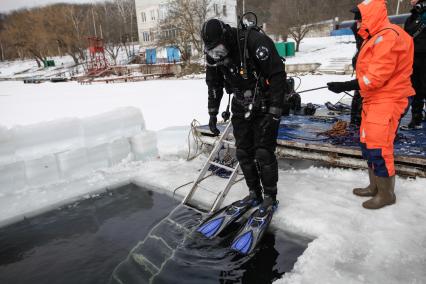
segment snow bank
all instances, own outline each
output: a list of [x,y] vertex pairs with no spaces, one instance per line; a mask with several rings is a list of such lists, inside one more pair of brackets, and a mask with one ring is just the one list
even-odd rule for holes
[[[188,126],[194,118],[204,121],[208,121],[207,102],[207,87],[204,80],[153,80],[138,82],[126,83],[81,85],[76,82],[31,84],[25,84],[16,81],[0,82],[0,124],[9,127],[32,124],[39,122],[57,120],[65,117],[80,118],[101,114],[118,108],[131,106],[139,109],[143,114],[146,128],[150,130],[160,130],[172,126]],[[221,105],[226,107],[225,97]]]
[[131,107],[127,107],[90,117],[84,118],[63,119],[23,126],[18,126],[8,129],[0,128],[0,186],[2,194],[9,194],[26,186],[36,186],[48,184],[62,180],[86,175],[96,170],[116,165],[126,158],[134,158],[141,160],[158,155],[155,133],[150,131],[146,131],[143,117],[139,109]]
[[[129,184],[140,174],[140,170],[145,168],[141,165],[149,165],[151,160],[159,155],[165,160],[184,163],[182,158],[186,157],[188,148],[187,138],[189,127],[174,127],[156,132],[142,130],[128,138],[124,137],[117,139],[110,143],[103,143],[96,146],[79,148],[66,150],[56,154],[51,154],[46,157],[29,161],[24,161],[0,166],[0,227],[71,203],[78,200],[95,195],[99,192]],[[33,180],[38,179],[38,184],[28,184],[25,163],[33,165],[32,169],[38,169],[31,172]],[[151,180],[152,188],[165,191],[163,187],[156,185],[161,179],[161,171]],[[193,176],[193,173],[185,173],[185,175]],[[51,172],[56,173],[52,178]]]
[[75,64],[73,60],[70,56],[64,56],[60,57],[53,57],[48,59],[55,61],[55,67],[38,67],[36,61],[32,59],[21,60],[9,61],[0,62],[0,79],[5,78],[14,78],[16,79],[35,76],[37,77],[41,76],[42,77],[46,76],[47,78],[55,74],[60,70],[64,68],[67,69],[73,67]]
[[312,38],[304,38],[300,46],[300,52],[296,52],[296,56],[286,58],[286,63],[289,64],[312,63],[319,63],[323,66],[329,64],[332,58],[338,57],[351,59],[354,55],[356,51],[356,48],[354,36],[349,36],[322,37]]
[[[426,179],[396,179],[397,204],[375,211],[363,209],[361,203],[367,199],[352,195],[352,187],[366,185],[368,180],[367,171],[343,169],[328,169],[312,167],[306,169],[279,170],[278,197],[280,203],[271,225],[277,228],[314,239],[299,258],[292,271],[284,275],[276,284],[291,283],[396,283],[426,283],[426,227],[424,223],[426,212],[424,205],[426,201]],[[152,161],[140,165],[139,173],[132,181],[142,186],[161,187],[174,194],[174,189],[183,184],[195,179],[206,158],[201,157],[189,163],[181,160],[173,161]],[[225,205],[245,196],[248,190],[243,181],[233,186],[225,201]],[[224,184],[224,180],[216,177],[211,177],[202,182],[205,188],[218,192]],[[215,196],[203,191],[196,195],[197,202],[214,202]],[[176,191],[175,196],[183,197],[189,191],[191,184]]]
[[[0,125],[11,127],[18,125],[26,125],[46,121],[58,120],[64,117],[73,117],[82,118],[95,115],[110,111],[118,107],[126,107],[131,106],[139,109],[143,114],[147,129],[155,131],[174,126],[188,126],[194,118],[203,123],[207,123],[209,118],[207,108],[207,87],[204,79],[191,79],[189,80],[158,80],[128,83],[81,85],[75,82],[59,83],[25,84],[16,81],[0,82]],[[302,83],[296,78],[296,87],[299,86],[298,91],[325,86],[328,81],[342,81],[349,80],[351,76],[341,75],[308,75],[300,77]],[[343,96],[325,89],[301,94],[302,102],[324,103],[328,101],[335,103]],[[221,103],[221,112],[225,110],[228,98],[224,96]]]
[[[76,83],[25,85],[20,82],[0,82],[0,124],[7,126],[0,129],[0,226],[67,203],[79,197],[131,182],[167,191],[171,196],[177,187],[195,179],[207,157],[201,156],[191,162],[184,161],[187,148],[186,138],[189,128],[175,126],[188,125],[195,118],[207,122],[207,89],[203,80],[160,80],[123,84],[81,86]],[[398,204],[376,211],[362,209],[361,202],[365,199],[354,196],[350,191],[354,186],[365,185],[368,177],[366,172],[343,169],[308,168],[295,170],[280,170],[279,195],[280,205],[272,224],[278,228],[310,236],[314,240],[297,262],[292,272],[276,283],[426,283],[426,209],[426,179],[408,180],[397,178],[396,191]],[[345,39],[323,38],[319,39],[306,39],[299,54],[287,62],[318,62],[321,58],[336,56],[352,56],[353,43],[345,43]],[[299,91],[324,86],[327,81],[346,81],[350,76],[303,76]],[[302,94],[303,102],[323,103],[327,101],[336,102],[342,96],[323,90]],[[229,203],[246,195],[248,190],[242,181],[232,187],[225,203]],[[218,191],[225,180],[214,177],[205,180],[205,185]],[[156,152],[157,147],[162,160],[131,161],[125,157],[144,158]],[[182,197],[189,191],[190,185],[176,190],[176,195]],[[199,194],[200,202],[210,202],[215,196]],[[155,135],[144,127],[155,130],[164,129]],[[112,111],[116,108],[130,105],[135,107]],[[68,116],[77,118],[61,119]]]

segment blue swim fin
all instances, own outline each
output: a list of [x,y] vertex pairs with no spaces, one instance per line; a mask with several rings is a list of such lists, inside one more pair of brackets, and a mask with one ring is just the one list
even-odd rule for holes
[[235,202],[230,205],[223,208],[210,216],[197,228],[197,232],[199,232],[209,239],[213,238],[220,234],[223,230],[236,221],[242,216],[250,209],[258,205],[260,201],[256,199],[243,199]]
[[253,244],[253,231],[251,230],[246,232],[245,232],[241,235],[238,236],[234,241],[231,247],[232,249],[240,252],[244,254],[248,254],[249,250],[250,252]]
[[201,233],[205,236],[209,238],[213,237],[221,228],[225,219],[225,216],[220,216],[220,217],[210,220],[203,224],[196,230]]
[[268,227],[272,219],[272,217],[277,207],[278,203],[276,201],[273,205],[266,208],[261,207],[258,209],[251,215],[246,223],[234,239],[231,245],[231,249],[245,255],[250,254],[256,247],[261,240],[263,235]]

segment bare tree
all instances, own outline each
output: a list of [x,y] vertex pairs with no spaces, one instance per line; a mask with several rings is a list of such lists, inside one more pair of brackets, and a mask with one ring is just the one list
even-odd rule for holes
[[298,0],[273,0],[270,5],[270,12],[271,16],[269,22],[269,30],[286,40],[287,36],[293,39],[296,43],[296,51],[299,51],[301,42],[308,33],[315,28],[314,23],[321,21],[333,19],[338,15],[344,15],[348,18],[352,17],[352,15],[349,11],[355,4],[353,0],[330,0],[326,1],[306,0],[302,1]]
[[178,48],[184,61],[190,60],[191,54],[191,47],[193,47],[199,55],[203,53],[203,44],[200,36],[202,24],[206,21],[208,15],[212,8],[210,0],[171,0],[166,7],[167,16],[161,21],[158,28],[159,32],[158,43],[160,45],[169,45]]
[[133,25],[136,23],[136,15],[135,0],[114,0],[114,3],[117,10],[117,13],[121,19],[121,22],[124,28],[123,33],[121,37],[121,43],[126,52],[128,59],[135,53],[134,46],[135,40],[137,37],[137,32]]
[[283,39],[286,42],[289,34],[289,24],[285,17],[286,17],[286,8],[285,1],[279,1],[275,0],[270,3],[270,9],[272,17],[270,17],[269,22],[268,20],[266,32],[271,33],[272,33],[278,37]]
[[40,68],[42,63],[46,58],[49,50],[46,41],[46,34],[43,33],[43,17],[40,9],[34,9],[32,12],[25,10],[13,13],[8,16],[8,20],[5,24],[5,30],[4,34],[15,48],[20,49],[23,53],[24,57],[26,55],[35,59]]
[[112,61],[113,65],[117,65],[117,60],[119,53],[122,48],[122,38],[124,34],[123,26],[121,23],[121,18],[119,12],[117,8],[114,4],[109,2],[104,3],[95,5],[94,7],[94,18],[95,24],[99,26],[98,34],[104,41],[105,45],[104,47],[107,54]]
[[[388,0],[387,3],[388,10],[388,14],[391,15],[396,14],[396,12],[398,4],[398,0]],[[409,12],[411,8],[410,1],[402,1],[400,4],[399,14],[406,13],[408,13]]]
[[4,42],[3,38],[4,38],[3,32],[4,34],[4,24],[6,16],[4,14],[0,13],[0,57],[1,55],[0,60],[3,61],[5,60]]
[[68,32],[62,35],[58,40],[62,46],[66,49],[66,53],[71,56],[76,64],[86,59],[86,52],[85,52],[87,44],[87,35],[89,35],[89,21],[90,23],[89,5],[67,5],[61,14],[67,23],[66,25]]
[[119,51],[125,43],[126,47],[136,40],[134,0],[115,0],[116,2],[107,2],[95,5],[81,4],[56,4],[28,10],[21,10],[10,13],[0,19],[0,56],[12,59],[30,57],[35,59],[39,65],[50,56],[54,56],[66,54],[71,56],[76,64],[86,60],[88,36],[93,35],[97,29],[99,37],[103,31],[107,48],[107,52],[115,63]]

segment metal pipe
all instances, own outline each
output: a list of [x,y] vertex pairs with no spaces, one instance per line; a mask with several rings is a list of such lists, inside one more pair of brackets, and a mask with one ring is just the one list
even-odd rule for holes
[[353,95],[352,95],[349,93],[345,91],[344,92],[345,94],[353,98],[355,96]]
[[403,1],[401,0],[396,0],[399,2],[397,4],[396,15],[399,15],[400,3]]
[[328,88],[328,86],[323,86],[325,87],[321,87],[312,89],[305,90],[298,92],[295,93],[301,94],[302,93],[309,92],[322,89]]

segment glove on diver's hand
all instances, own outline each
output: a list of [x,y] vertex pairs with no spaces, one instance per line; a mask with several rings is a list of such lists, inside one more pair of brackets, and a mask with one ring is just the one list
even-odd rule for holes
[[360,87],[357,79],[353,80],[344,82],[331,82],[327,83],[328,89],[333,92],[336,93],[340,93],[345,91],[360,90]]
[[209,127],[210,131],[215,135],[213,136],[219,136],[220,132],[217,127],[217,117],[212,115],[211,114],[209,121]]
[[262,121],[260,123],[260,128],[264,131],[271,128],[272,127],[276,127],[280,120],[280,118],[273,115],[274,114],[267,113],[269,114],[266,114]]

